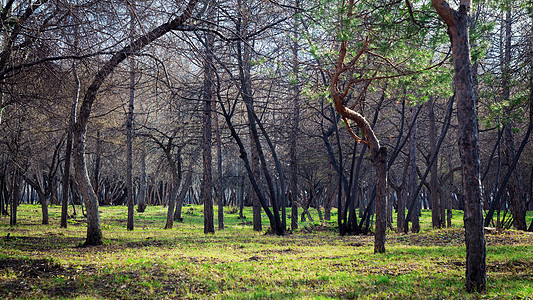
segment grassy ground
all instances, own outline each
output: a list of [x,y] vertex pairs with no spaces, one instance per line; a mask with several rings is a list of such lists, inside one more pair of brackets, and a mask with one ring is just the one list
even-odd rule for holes
[[81,217],[70,219],[68,229],[59,228],[60,207],[50,209],[51,224],[47,226],[40,225],[39,206],[21,205],[19,212],[19,225],[10,228],[8,218],[0,218],[0,298],[53,298],[108,299],[188,298],[257,299],[327,299],[331,298],[416,299],[533,299],[533,234],[513,231],[495,232],[487,235],[488,292],[484,294],[466,294],[464,290],[464,270],[465,252],[461,214],[455,211],[453,229],[433,230],[430,226],[430,211],[424,211],[421,220],[422,230],[421,234],[398,234],[389,230],[387,234],[387,254],[373,254],[373,236],[338,237],[333,228],[333,224],[300,223],[301,230],[283,237],[279,237],[253,232],[251,228],[251,211],[246,211],[247,219],[242,223],[235,212],[226,212],[226,229],[213,235],[203,235],[202,207],[184,207],[184,223],[176,223],[173,230],[163,230],[166,211],[161,207],[149,207],[145,213],[135,215],[135,231],[129,232],[125,229],[126,207],[100,207],[105,242],[103,246],[86,248],[78,247],[84,240],[86,225]]

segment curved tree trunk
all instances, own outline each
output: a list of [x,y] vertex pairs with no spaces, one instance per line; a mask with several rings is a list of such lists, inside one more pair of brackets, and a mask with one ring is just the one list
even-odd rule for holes
[[[372,154],[373,162],[376,172],[376,213],[375,244],[374,253],[381,253],[385,252],[386,209],[387,197],[386,188],[386,149],[382,149],[378,140],[369,122],[359,113],[343,105],[344,97],[347,93],[339,92],[338,88],[340,75],[344,72],[345,68],[344,60],[347,52],[347,44],[345,40],[341,44],[335,72],[330,87],[330,92],[333,98],[336,111],[345,119],[345,125],[354,139],[358,142],[366,144],[370,149]],[[353,121],[362,132],[364,139],[358,137],[351,129],[346,119]],[[354,60],[361,56],[367,46],[364,45]]]
[[[385,253],[386,208],[387,200],[387,178],[387,172],[386,149],[381,147],[370,123],[360,114],[344,105],[344,101],[346,97],[351,89],[351,85],[358,81],[349,81],[344,88],[340,88],[340,78],[342,74],[349,70],[349,66],[353,66],[365,51],[369,41],[365,41],[357,53],[348,64],[344,64],[347,53],[347,41],[341,41],[339,51],[339,56],[337,60],[334,73],[332,77],[329,89],[330,93],[333,98],[335,110],[343,117],[344,123],[350,134],[356,142],[364,143],[368,146],[372,154],[373,163],[376,171],[376,197],[375,199],[377,212],[376,217],[375,241],[374,253]],[[354,133],[351,128],[348,120],[353,121],[360,130],[364,138],[361,138]],[[347,17],[351,19],[354,2],[353,0],[348,3]],[[367,82],[367,87],[370,83],[371,82]]]
[[85,158],[85,143],[87,127],[93,104],[100,87],[105,80],[122,61],[134,53],[170,31],[176,29],[191,17],[192,12],[196,5],[197,0],[190,0],[180,15],[170,21],[159,26],[143,35],[133,42],[119,51],[114,55],[102,66],[93,79],[86,92],[79,111],[79,117],[74,127],[73,152],[73,159],[75,170],[76,178],[87,212],[87,236],[84,245],[88,246],[93,245],[99,245],[103,243],[98,209],[99,205],[97,196],[94,191],[89,178]]

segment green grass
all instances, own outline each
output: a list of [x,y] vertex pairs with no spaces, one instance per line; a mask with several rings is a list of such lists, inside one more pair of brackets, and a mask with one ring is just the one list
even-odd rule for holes
[[[164,230],[166,208],[149,206],[145,213],[135,213],[135,231],[125,230],[126,207],[100,207],[105,245],[86,248],[76,247],[84,241],[86,226],[82,218],[70,219],[68,229],[59,228],[60,207],[50,208],[50,225],[40,225],[40,207],[23,204],[19,210],[19,225],[10,228],[8,218],[0,218],[0,298],[159,299],[169,298],[184,299],[353,299],[517,299],[533,297],[533,234],[510,230],[487,235],[487,249],[488,289],[485,294],[467,294],[464,289],[464,271],[465,251],[461,212],[454,211],[453,228],[438,230],[431,229],[429,211],[422,211],[420,234],[399,234],[389,230],[387,234],[387,253],[373,255],[373,236],[351,236],[339,237],[334,230],[335,222],[319,225],[316,211],[312,211],[315,222],[300,223],[300,231],[281,237],[254,232],[250,224],[252,213],[247,207],[245,223],[237,218],[238,214],[225,212],[226,229],[209,235],[203,234],[203,215],[201,206],[188,206],[183,209],[184,223],[175,223],[173,230]],[[264,215],[264,230],[268,225]]]

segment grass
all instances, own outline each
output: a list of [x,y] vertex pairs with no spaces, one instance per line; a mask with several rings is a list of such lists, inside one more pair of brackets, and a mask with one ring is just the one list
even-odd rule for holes
[[[104,240],[103,246],[85,248],[76,247],[84,241],[86,226],[81,217],[70,219],[68,229],[59,228],[60,207],[50,208],[50,225],[40,225],[40,207],[31,205],[22,205],[19,210],[19,225],[10,228],[8,218],[0,218],[0,298],[156,299],[349,299],[525,299],[533,297],[533,234],[511,230],[487,234],[487,292],[483,294],[466,294],[464,288],[464,271],[465,251],[461,212],[454,212],[453,228],[432,230],[430,211],[424,211],[421,218],[421,234],[399,234],[389,230],[387,234],[387,253],[373,255],[373,236],[353,236],[339,237],[334,230],[334,223],[303,222],[297,232],[280,237],[253,232],[251,225],[238,219],[238,214],[226,212],[226,229],[204,236],[202,206],[184,206],[184,223],[176,223],[172,230],[164,230],[166,211],[163,207],[149,207],[145,213],[135,215],[135,231],[125,230],[126,207],[100,207]],[[251,221],[251,211],[246,210],[247,221]]]

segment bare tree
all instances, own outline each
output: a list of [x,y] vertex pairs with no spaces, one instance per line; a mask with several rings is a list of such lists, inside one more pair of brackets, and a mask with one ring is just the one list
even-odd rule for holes
[[98,209],[98,199],[90,183],[87,171],[85,159],[85,137],[90,114],[97,92],[104,81],[123,60],[165,34],[170,31],[177,29],[190,18],[198,0],[190,0],[179,16],[165,23],[146,33],[127,46],[123,48],[115,54],[100,68],[87,89],[79,111],[79,117],[75,125],[74,134],[74,164],[76,172],[76,176],[87,211],[87,218],[88,224],[85,245],[98,245],[102,244],[102,234]]

